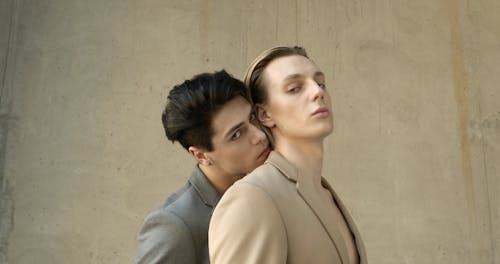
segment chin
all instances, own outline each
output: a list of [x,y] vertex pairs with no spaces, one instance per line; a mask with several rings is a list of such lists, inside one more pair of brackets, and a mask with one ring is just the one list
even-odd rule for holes
[[324,134],[326,136],[332,133],[334,127],[332,123],[328,124],[324,124],[326,125],[321,128],[321,132],[320,133]]
[[313,139],[320,139],[322,140],[328,136],[332,133],[332,129],[324,129],[320,131],[315,132],[317,133],[312,133],[307,136],[308,138]]
[[334,128],[333,124],[328,130],[327,134],[328,132],[328,135],[332,133],[334,129]]

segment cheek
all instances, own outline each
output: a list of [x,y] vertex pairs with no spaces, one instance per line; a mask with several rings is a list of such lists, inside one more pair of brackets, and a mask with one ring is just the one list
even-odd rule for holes
[[216,158],[220,161],[218,162],[226,163],[229,161],[231,161],[235,151],[233,147],[229,144],[220,144],[218,147],[216,154]]
[[237,162],[244,158],[246,153],[248,152],[248,146],[246,146],[243,144],[233,144],[232,146],[227,148],[225,155],[227,159],[233,162]]
[[[295,112],[296,104],[287,100],[277,100],[271,104],[273,106],[269,108],[269,113],[271,117],[278,119],[291,115],[294,110]],[[280,120],[276,120],[274,121],[278,121]]]

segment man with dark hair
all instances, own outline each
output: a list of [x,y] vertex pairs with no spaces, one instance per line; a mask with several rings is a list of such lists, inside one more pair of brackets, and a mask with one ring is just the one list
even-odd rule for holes
[[244,84],[224,71],[206,73],[198,75],[176,86],[170,91],[162,118],[163,124],[167,138],[173,142],[177,141],[197,160],[197,164],[185,186],[168,197],[164,205],[150,213],[145,220],[138,237],[138,250],[135,263],[209,263],[208,248],[208,228],[213,209],[222,195],[233,183],[247,174],[265,161],[270,151],[269,143],[265,135],[257,126]]

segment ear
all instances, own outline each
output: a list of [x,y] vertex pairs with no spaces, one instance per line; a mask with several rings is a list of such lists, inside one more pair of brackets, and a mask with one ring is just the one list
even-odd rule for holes
[[274,121],[269,114],[269,113],[266,109],[262,104],[256,104],[255,106],[256,116],[260,123],[266,127],[271,128],[275,126],[276,125]]
[[212,162],[210,158],[208,157],[207,152],[206,150],[197,147],[191,146],[188,149],[189,153],[202,165],[208,166],[212,165]]

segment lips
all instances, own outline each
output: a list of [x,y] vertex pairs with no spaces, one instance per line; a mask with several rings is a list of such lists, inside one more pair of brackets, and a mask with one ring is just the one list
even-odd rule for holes
[[317,109],[311,114],[314,116],[318,115],[321,116],[328,116],[329,112],[328,108],[324,107],[321,107]]
[[266,155],[268,155],[270,151],[270,147],[269,146],[265,148],[258,157],[258,159],[264,158],[268,156]]

